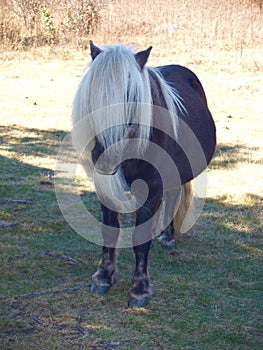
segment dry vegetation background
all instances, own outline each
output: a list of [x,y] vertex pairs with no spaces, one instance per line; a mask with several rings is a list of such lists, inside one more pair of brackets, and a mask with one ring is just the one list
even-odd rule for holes
[[[234,50],[236,54],[242,56],[246,50],[261,46],[262,42],[262,15],[263,7],[262,0],[202,0],[198,1],[188,0],[145,1],[137,0],[130,2],[126,0],[96,0],[67,0],[63,1],[39,0],[0,0],[0,32],[1,48],[17,49],[47,45],[71,45],[72,47],[85,49],[91,36],[97,38],[100,43],[117,42],[124,42],[128,44],[145,45],[150,42],[163,50],[172,48],[178,52],[186,51],[197,56],[196,50],[205,49],[214,52],[220,50]],[[253,68],[257,68],[257,54],[256,56]]]

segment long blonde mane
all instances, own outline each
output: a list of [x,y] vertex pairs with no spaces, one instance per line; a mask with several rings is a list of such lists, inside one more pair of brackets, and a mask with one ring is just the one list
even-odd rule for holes
[[[177,138],[178,120],[178,111],[184,110],[183,104],[175,89],[170,86],[154,68],[147,67],[141,68],[136,60],[134,52],[130,49],[122,45],[106,46],[92,63],[86,72],[78,88],[73,105],[72,118],[73,126],[84,119],[86,119],[88,124],[88,129],[92,131],[100,143],[105,149],[127,136],[127,130],[130,123],[139,124],[145,126],[138,129],[137,141],[138,157],[143,157],[143,153],[147,144],[146,140],[150,140],[153,115],[153,109],[154,101],[151,88],[151,80],[154,78],[158,83],[162,95],[165,102],[165,107],[170,113],[174,137]],[[103,194],[105,197],[112,198],[112,202],[117,203],[116,198],[121,198],[121,205],[125,208],[127,203],[130,202],[130,197],[123,201],[123,196],[127,189],[120,169],[115,175],[105,175],[97,176],[97,184],[100,188],[99,192]],[[78,150],[80,149],[78,142],[85,137],[85,133],[81,136],[79,130],[76,135],[73,128],[73,142]],[[87,171],[92,173],[94,169],[91,161],[91,157],[87,154],[85,167]],[[123,210],[133,211],[129,205],[129,209]],[[100,133],[103,130],[107,130],[107,132]],[[118,126],[112,129],[112,125]]]

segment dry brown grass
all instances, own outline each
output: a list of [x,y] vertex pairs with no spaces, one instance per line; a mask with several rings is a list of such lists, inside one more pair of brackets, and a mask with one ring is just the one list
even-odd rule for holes
[[[18,58],[43,59],[58,57],[74,59],[88,49],[88,42],[91,38],[99,45],[121,42],[139,48],[144,48],[150,45],[154,46],[151,56],[150,64],[163,64],[164,60],[188,66],[199,66],[204,67],[208,70],[220,70],[233,73],[247,70],[254,73],[261,72],[263,68],[263,47],[262,43],[263,21],[263,12],[260,0],[232,0],[228,1],[214,0],[204,0],[200,1],[188,0],[135,1],[119,0],[78,1],[68,0],[62,2],[45,0],[45,11],[40,0],[5,0],[0,3],[0,47],[2,58],[8,60],[14,58],[14,51],[18,51]],[[26,9],[32,3],[34,11]]]
[[107,9],[103,12],[100,30],[100,34],[104,42],[112,38],[132,41],[137,44],[137,37],[144,37],[153,40],[159,44],[163,41],[164,47],[166,44],[177,43],[183,49],[191,47],[202,47],[206,46],[220,48],[230,47],[242,50],[242,46],[258,43],[261,39],[262,19],[262,12],[258,6],[252,1],[242,1],[234,0],[226,1],[212,0],[195,1],[191,0],[183,1],[182,0],[176,1],[171,0],[163,1],[152,1],[148,0],[144,1],[136,0],[131,3],[126,0],[109,2]]
[[261,2],[256,0],[231,0],[227,1],[215,0],[204,0],[200,1],[186,0],[165,0],[157,1],[147,0],[143,1],[137,0],[131,2],[126,0],[100,0],[94,1],[90,0],[78,1],[67,0],[62,2],[46,0],[44,6],[41,0],[5,0],[0,3],[0,15],[1,23],[0,34],[2,45],[17,48],[34,45],[71,43],[75,47],[86,47],[90,36],[93,35],[101,44],[106,43],[120,41],[128,44],[145,45],[150,42],[163,50],[171,51],[171,47],[175,52],[188,51],[192,53],[204,48],[210,50],[236,50],[240,56],[248,48],[254,48],[260,44],[262,39],[262,9]]

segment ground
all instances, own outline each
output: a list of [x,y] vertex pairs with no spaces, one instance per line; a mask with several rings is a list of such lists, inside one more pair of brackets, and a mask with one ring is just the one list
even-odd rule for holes
[[[197,74],[204,86],[217,129],[218,144],[215,156],[207,171],[209,183],[204,209],[191,232],[177,238],[177,251],[165,252],[155,241],[150,256],[150,272],[154,286],[154,295],[148,307],[140,309],[127,309],[127,295],[134,265],[132,251],[128,249],[120,251],[117,283],[106,296],[89,295],[90,278],[96,269],[101,249],[76,234],[63,218],[57,204],[53,184],[53,174],[59,145],[70,128],[70,110],[75,91],[89,58],[81,51],[65,57],[41,50],[31,55],[27,53],[7,55],[0,68],[1,82],[0,168],[1,176],[0,199],[1,263],[1,336],[0,349],[164,349],[261,349],[262,286],[261,282],[263,197],[262,90],[262,71],[256,67],[242,67],[242,60],[237,59],[227,66],[221,57],[213,61],[191,60],[183,56],[154,54],[149,64],[154,65],[174,62],[187,66]],[[99,218],[99,211],[94,193],[83,192],[83,201]]]

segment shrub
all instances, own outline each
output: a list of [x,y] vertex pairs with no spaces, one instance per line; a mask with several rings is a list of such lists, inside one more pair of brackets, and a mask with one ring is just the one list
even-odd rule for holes
[[51,44],[62,42],[66,43],[72,41],[82,44],[88,35],[94,32],[99,23],[100,17],[101,2],[90,0],[67,0],[62,2],[47,0],[44,5],[42,0],[5,0],[0,3],[0,34],[1,44],[11,46],[11,48],[16,48],[20,46]]

